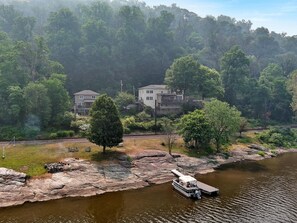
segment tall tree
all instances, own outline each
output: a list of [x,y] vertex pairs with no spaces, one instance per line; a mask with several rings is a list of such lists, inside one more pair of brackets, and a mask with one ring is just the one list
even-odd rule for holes
[[53,74],[49,79],[45,80],[41,83],[45,86],[47,90],[47,94],[50,100],[51,110],[51,125],[59,127],[63,120],[65,112],[69,111],[70,109],[70,98],[67,91],[64,86],[65,84],[66,76],[61,74]]
[[90,141],[98,145],[103,147],[103,153],[105,153],[106,147],[111,147],[116,146],[122,141],[123,133],[123,127],[119,117],[118,111],[112,99],[105,94],[100,96],[99,96],[93,104],[90,113],[91,118],[90,123],[90,131],[88,137]]
[[44,128],[48,127],[48,122],[49,124],[51,113],[51,107],[50,100],[48,96],[46,87],[43,84],[39,83],[29,83],[24,89],[24,97],[26,105],[26,109],[27,119],[29,119],[32,117],[37,118],[39,123],[40,123],[40,128]]
[[233,46],[229,51],[225,53],[221,60],[221,69],[223,84],[225,88],[225,97],[226,101],[232,105],[238,105],[240,100],[242,97],[242,92],[244,89],[245,80],[249,75],[249,61],[245,54],[238,46]]
[[261,73],[259,79],[259,84],[267,89],[269,97],[266,97],[267,109],[271,114],[271,119],[283,122],[286,121],[290,121],[292,116],[292,111],[290,107],[290,104],[292,100],[291,96],[287,90],[287,80],[282,69],[279,65],[275,64],[269,64]]
[[200,68],[200,64],[191,56],[185,56],[175,60],[168,70],[166,72],[165,78],[165,82],[172,90],[183,93],[187,96],[188,95],[192,92],[194,91],[198,84],[197,82],[197,78],[194,78],[199,76]]
[[296,115],[297,113],[297,70],[296,70],[292,72],[289,79],[287,84],[288,88],[289,91],[292,96],[292,100],[291,105],[292,109],[295,113]]
[[81,79],[78,75],[77,71],[78,71],[77,67],[79,59],[79,49],[81,45],[81,30],[79,22],[77,18],[69,8],[63,8],[56,12],[51,13],[48,19],[48,24],[46,28],[47,38],[49,48],[51,52],[51,58],[56,61],[59,61],[64,67],[66,72],[69,76],[69,79],[79,85]]
[[221,78],[221,75],[214,69],[201,65],[200,68],[200,74],[197,78],[198,84],[199,82],[199,87],[198,91],[201,95],[202,99],[206,98],[207,97],[212,97],[219,98],[223,97],[224,93],[224,89]]
[[230,107],[229,103],[218,101],[220,100],[213,100],[209,102],[204,103],[206,104],[205,105],[204,109],[206,118],[208,122],[211,127],[213,133],[213,137],[215,141],[216,145],[217,152],[219,152],[222,144],[228,141],[230,136],[239,130],[239,129],[241,121],[240,115],[242,114],[234,107]]

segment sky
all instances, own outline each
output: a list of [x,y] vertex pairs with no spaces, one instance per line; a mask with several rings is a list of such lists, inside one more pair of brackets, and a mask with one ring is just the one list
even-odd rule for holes
[[225,15],[236,19],[237,20],[249,20],[253,23],[252,30],[262,26],[277,33],[286,33],[288,36],[297,35],[297,0],[140,0],[151,6],[157,6],[161,4],[169,6],[175,3],[178,7],[183,8],[196,13],[198,16],[203,17],[210,15],[214,16]]

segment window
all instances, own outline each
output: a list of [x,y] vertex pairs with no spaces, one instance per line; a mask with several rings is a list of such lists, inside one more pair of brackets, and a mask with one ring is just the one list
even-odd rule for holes
[[151,97],[146,97],[146,100],[151,100],[149,98]]
[[149,92],[149,90],[146,90],[147,95]]
[[93,100],[94,98],[95,100],[96,96],[91,96]]
[[164,91],[161,91],[161,95],[163,92]]
[[82,99],[85,97],[82,95],[80,95],[79,98]]
[[149,97],[150,99],[148,100],[153,100],[153,97]]
[[153,92],[153,90],[150,90],[151,95]]

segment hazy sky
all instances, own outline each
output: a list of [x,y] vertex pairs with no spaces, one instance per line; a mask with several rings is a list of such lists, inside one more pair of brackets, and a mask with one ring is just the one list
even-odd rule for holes
[[176,3],[179,7],[188,9],[188,10],[197,13],[200,17],[204,17],[207,15],[219,16],[220,15],[226,15],[236,19],[237,20],[243,20],[241,19],[250,20],[253,24],[253,29],[263,26],[267,28],[271,31],[274,31],[278,33],[287,33],[287,35],[297,35],[297,0],[138,0],[146,2],[147,5],[152,6],[160,5],[161,4],[170,6],[171,4]]

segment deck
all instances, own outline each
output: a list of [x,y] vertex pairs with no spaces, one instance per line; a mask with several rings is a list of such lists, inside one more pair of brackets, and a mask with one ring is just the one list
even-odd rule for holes
[[[218,195],[219,193],[219,189],[206,184],[197,180],[197,184],[198,186],[201,190],[201,192],[209,195]],[[170,171],[172,172],[172,173],[178,177],[184,176],[184,174],[180,173],[178,170],[174,169]]]

